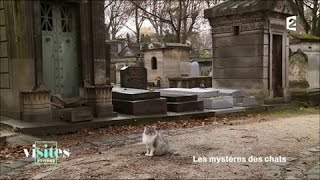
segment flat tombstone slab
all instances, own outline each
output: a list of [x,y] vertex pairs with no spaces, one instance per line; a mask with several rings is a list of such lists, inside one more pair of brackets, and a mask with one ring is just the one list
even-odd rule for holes
[[193,101],[197,101],[198,98],[197,95],[187,94],[168,94],[162,93],[161,96],[162,97],[167,99],[167,102],[182,102]]
[[135,115],[147,115],[162,114],[166,114],[167,112],[167,108],[166,99],[164,98],[159,98],[155,99],[138,100],[134,101],[126,100],[113,99],[113,104],[116,112],[124,114]]
[[128,67],[120,70],[120,81],[121,87],[127,88],[146,89],[147,89],[147,69],[143,67]]
[[153,92],[145,90],[140,89],[124,88],[113,88],[112,91],[112,99],[127,100],[133,101],[140,100],[151,99],[160,98],[160,92]]
[[200,76],[200,67],[198,62],[197,61],[193,61],[190,66],[190,77],[196,77]]
[[219,96],[219,91],[215,89],[209,88],[190,88],[192,89],[186,88],[168,88],[166,89],[159,89],[158,92],[159,90],[161,94],[166,94],[170,93],[179,94],[188,94],[197,95],[199,99],[200,98],[206,98],[215,97]]
[[231,96],[219,96],[221,97],[204,98],[200,98],[198,99],[203,100],[204,104],[204,108],[207,109],[221,109],[232,108],[233,106],[233,97]]

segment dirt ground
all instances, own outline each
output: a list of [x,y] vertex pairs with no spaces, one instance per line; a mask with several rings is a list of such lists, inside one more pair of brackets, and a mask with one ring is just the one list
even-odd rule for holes
[[[66,161],[62,162],[56,166],[43,168],[30,174],[33,165],[28,165],[25,169],[15,173],[27,178],[62,179],[112,178],[121,179],[156,179],[181,178],[185,179],[206,178],[230,179],[249,178],[290,178],[306,178],[309,170],[320,163],[319,156],[319,114],[300,114],[293,117],[286,117],[282,115],[262,117],[262,120],[244,123],[246,120],[240,123],[225,125],[217,123],[202,126],[179,130],[177,134],[173,129],[168,137],[173,154],[159,157],[144,157],[145,147],[142,143],[130,143],[120,146],[106,149],[94,154],[89,154]],[[205,159],[214,161],[214,158],[224,158],[226,162],[199,162],[201,156],[203,161]],[[263,162],[247,162],[255,159],[257,161]],[[233,162],[237,160],[241,162]]]

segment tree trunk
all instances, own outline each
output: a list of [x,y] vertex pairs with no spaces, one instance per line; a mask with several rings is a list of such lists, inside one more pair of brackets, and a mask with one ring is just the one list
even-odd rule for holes
[[316,34],[319,38],[320,36],[320,18],[319,16],[318,20]]
[[135,11],[135,18],[136,32],[136,43],[138,43],[139,45],[140,41],[140,29],[138,19],[138,9],[136,6]]
[[177,24],[178,22],[176,33],[176,42],[179,43],[181,42],[181,25],[182,9],[182,0],[179,0],[179,5],[178,16],[178,20]]
[[317,15],[318,11],[318,3],[320,3],[316,0],[315,0],[313,5],[312,14],[312,21],[311,30],[311,34],[316,35],[317,33],[317,29],[319,28],[318,23]]

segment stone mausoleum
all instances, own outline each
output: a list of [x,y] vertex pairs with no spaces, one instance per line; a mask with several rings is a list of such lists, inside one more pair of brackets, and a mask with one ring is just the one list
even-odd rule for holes
[[183,75],[188,75],[190,67],[190,54],[191,46],[185,44],[177,43],[163,43],[155,42],[142,46],[141,49],[144,54],[144,65],[147,69],[148,75],[148,82],[155,82],[158,77],[161,77],[162,81],[161,83],[161,87],[169,87],[169,82],[168,78],[180,77]]
[[288,34],[286,28],[286,18],[293,15],[292,11],[289,5],[286,1],[278,0],[229,0],[205,10],[205,18],[208,18],[212,29],[213,47],[213,87],[218,88],[243,89],[249,94],[266,98],[270,98],[283,97],[285,100],[288,95],[288,58],[289,54],[288,47]]
[[55,118],[67,120],[87,120],[96,117],[104,117],[114,115],[111,94],[112,87],[109,82],[110,56],[110,51],[105,44],[104,1],[72,0],[51,0],[17,1],[0,0],[0,60],[1,64],[0,81],[1,115],[28,121],[34,121],[39,120],[48,121]]

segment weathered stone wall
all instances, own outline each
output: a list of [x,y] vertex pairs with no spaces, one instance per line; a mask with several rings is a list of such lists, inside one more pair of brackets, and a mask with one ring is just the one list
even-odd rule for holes
[[15,118],[20,118],[20,92],[23,91],[32,89],[35,83],[34,60],[34,55],[33,51],[34,43],[34,38],[33,27],[30,25],[32,16],[32,1],[8,1],[0,0],[1,36],[1,42],[0,46],[1,52],[1,70],[0,77],[1,75],[0,83],[1,81],[0,93],[1,115],[3,115]]
[[[215,51],[214,50],[213,67],[213,87],[244,89],[251,93],[262,95],[267,95],[268,79],[268,35],[264,33],[268,28],[268,22],[262,16],[252,17],[245,17],[233,16],[235,17],[227,18],[215,19],[213,25],[213,35]],[[239,35],[234,34],[233,26],[239,26]]]
[[183,74],[189,74],[190,65],[189,58],[189,54],[188,50],[182,49],[165,49],[164,52],[164,73],[162,87],[169,87],[169,82],[168,78],[176,77],[180,77]]
[[319,81],[320,83],[319,75],[320,77],[320,72],[319,74],[320,68],[320,43],[318,42],[313,42],[315,43],[309,42],[300,42],[302,43],[295,44],[291,44],[290,47],[292,53],[294,53],[298,51],[300,48],[300,51],[306,55],[308,59],[307,71],[306,74],[306,79],[309,84],[309,88],[320,88]]
[[[148,82],[155,82],[156,77],[161,77],[162,79],[161,86],[164,87],[169,87],[169,82],[168,78],[181,76],[181,74],[189,74],[190,63],[189,60],[190,60],[189,55],[189,51],[188,49],[178,48],[162,48],[164,49],[160,49],[148,50],[144,52],[144,57],[145,67],[147,68],[148,74]],[[157,69],[152,69],[151,58],[156,56],[157,60]]]
[[[155,80],[157,77],[161,77],[163,80],[164,72],[164,57],[163,50],[161,49],[158,49],[154,50],[149,50],[144,52],[144,59],[145,67],[147,70],[148,82],[155,82]],[[157,69],[152,69],[151,60],[152,57],[156,57],[157,59]]]
[[213,19],[209,19],[212,29],[213,45],[214,49],[213,60],[213,87],[237,89],[243,89],[249,94],[264,97],[273,97],[272,76],[272,69],[268,66],[272,64],[272,40],[274,35],[281,35],[282,44],[279,45],[282,47],[282,54],[280,58],[282,58],[282,83],[283,95],[287,97],[287,89],[288,83],[287,78],[288,60],[287,35],[285,23],[285,16],[280,14],[272,13],[255,12],[250,14],[242,14],[223,17],[218,17]]

